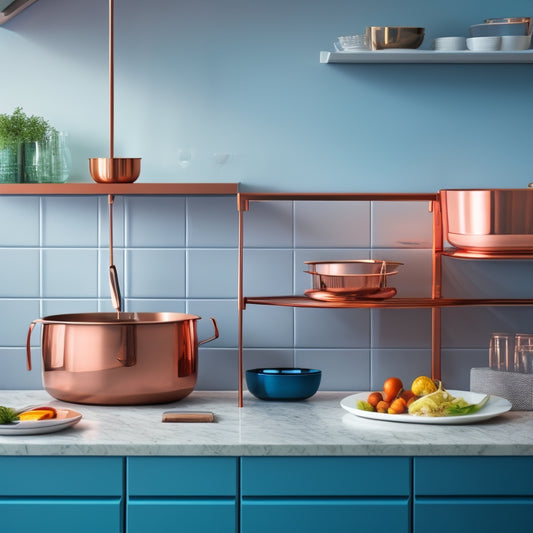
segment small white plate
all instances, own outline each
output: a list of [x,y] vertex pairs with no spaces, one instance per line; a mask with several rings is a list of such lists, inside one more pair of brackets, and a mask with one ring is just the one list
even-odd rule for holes
[[[483,421],[497,416],[510,410],[512,406],[508,400],[500,397],[491,395],[486,405],[479,411],[475,413],[467,415],[434,417],[416,416],[405,414],[400,414],[396,415],[366,411],[357,409],[356,405],[358,400],[366,400],[370,392],[363,392],[351,395],[341,400],[341,406],[349,412],[359,417],[394,422],[443,425],[448,424],[468,424]],[[486,395],[469,391],[448,390],[450,394],[457,398],[462,398],[469,403],[479,403]]]
[[33,435],[50,433],[60,431],[76,424],[81,420],[82,416],[79,412],[68,409],[57,409],[57,417],[52,419],[38,420],[21,421],[8,424],[0,424],[0,435]]

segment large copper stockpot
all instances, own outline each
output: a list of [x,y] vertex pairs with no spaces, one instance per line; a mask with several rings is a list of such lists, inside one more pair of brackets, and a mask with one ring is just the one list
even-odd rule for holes
[[41,324],[41,345],[43,365],[43,384],[46,390],[57,399],[76,403],[114,405],[149,404],[176,401],[190,394],[196,385],[199,345],[218,338],[218,329],[215,319],[211,319],[214,326],[214,336],[198,342],[196,322],[201,317],[180,313],[122,313],[89,313],[54,315],[35,320],[30,324],[27,339],[27,368],[31,371],[31,357],[30,338],[36,324]]
[[440,191],[442,203],[444,236],[450,244],[457,248],[469,251],[491,253],[527,252],[531,253],[533,249],[533,188],[530,184],[529,188],[517,189],[467,189],[445,190]]

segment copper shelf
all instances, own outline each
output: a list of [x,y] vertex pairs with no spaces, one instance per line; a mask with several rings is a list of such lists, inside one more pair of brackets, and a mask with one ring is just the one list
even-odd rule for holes
[[265,297],[248,297],[244,298],[244,304],[266,305],[292,307],[313,308],[412,308],[431,308],[477,306],[524,306],[533,305],[533,299],[499,299],[495,298],[487,299],[431,298],[392,298],[384,300],[362,300],[342,302],[324,302],[316,300],[303,296],[269,296]]
[[454,258],[474,260],[518,260],[529,260],[533,259],[533,251],[515,252],[511,251],[504,253],[492,253],[461,250],[452,248],[450,249],[446,249],[440,252],[441,255]]
[[0,195],[128,195],[234,195],[238,193],[238,183],[126,183],[100,184],[89,182],[91,183],[22,183],[0,184]]
[[438,200],[439,195],[435,193],[290,193],[275,192],[271,193],[239,193],[239,203],[246,211],[248,202],[259,201],[281,201],[285,200],[294,201],[434,201]]

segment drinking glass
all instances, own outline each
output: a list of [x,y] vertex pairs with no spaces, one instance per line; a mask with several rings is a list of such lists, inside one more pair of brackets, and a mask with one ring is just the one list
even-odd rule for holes
[[492,333],[491,335],[489,347],[489,367],[492,369],[502,371],[513,371],[514,367],[512,355],[512,350],[510,349],[511,337],[508,333]]
[[517,333],[515,337],[514,364],[516,372],[525,373],[533,373],[533,334],[529,334]]

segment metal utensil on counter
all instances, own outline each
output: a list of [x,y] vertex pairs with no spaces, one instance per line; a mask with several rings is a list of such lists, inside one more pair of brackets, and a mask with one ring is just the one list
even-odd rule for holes
[[93,180],[99,183],[132,183],[137,179],[140,173],[140,164],[141,158],[118,158],[114,157],[114,0],[109,0],[109,137],[109,158],[89,158],[89,168]]

